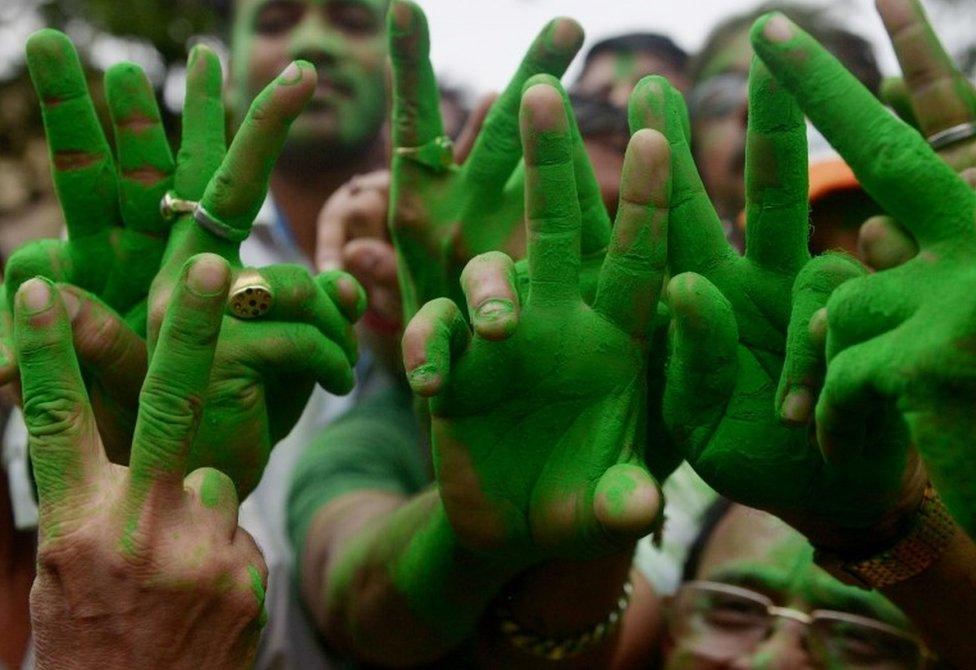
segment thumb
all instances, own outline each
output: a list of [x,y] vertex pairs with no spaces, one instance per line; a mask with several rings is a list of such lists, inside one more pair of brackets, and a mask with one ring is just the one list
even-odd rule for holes
[[644,466],[630,463],[618,463],[606,470],[597,483],[593,505],[594,515],[601,526],[611,539],[623,543],[637,540],[658,529],[663,521],[663,497],[660,487]]

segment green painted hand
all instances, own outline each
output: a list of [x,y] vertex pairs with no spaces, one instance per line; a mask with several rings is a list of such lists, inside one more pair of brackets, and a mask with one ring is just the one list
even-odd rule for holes
[[[918,0],[879,0],[877,6],[905,77],[888,79],[882,87],[882,98],[906,121],[926,137],[966,124],[976,122],[976,89],[957,68],[934,32]],[[862,258],[873,268],[880,270],[895,267],[915,256],[918,251],[917,243],[906,228],[888,216],[878,216],[867,221],[860,231],[859,248]],[[976,189],[976,138],[969,137],[940,148],[937,153],[971,185]]]
[[243,668],[253,663],[262,626],[266,567],[255,541],[238,526],[238,500],[233,482],[220,471],[200,468],[185,478],[190,447],[199,424],[231,274],[225,261],[212,255],[191,261],[176,284],[142,391],[129,468],[108,462],[75,354],[68,314],[53,285],[40,277],[24,283],[16,295],[15,332],[21,363],[25,418],[30,434],[29,448],[40,501],[38,572],[31,594],[31,614],[38,668],[86,667],[117,668]]
[[[518,137],[518,108],[524,84],[533,75],[541,72],[561,77],[583,40],[582,29],[570,19],[556,19],[548,24],[530,47],[515,75],[489,112],[466,160],[459,166],[438,142],[444,135],[439,109],[439,96],[428,54],[430,42],[425,17],[418,6],[405,0],[394,1],[389,16],[390,47],[394,74],[393,145],[390,220],[392,238],[397,249],[405,322],[409,320],[425,302],[443,296],[463,304],[457,281],[466,262],[481,252],[505,250],[515,257],[521,257],[525,240],[520,236],[524,216],[522,150]],[[609,237],[609,220],[579,134],[572,124],[577,192],[583,211],[583,256],[604,253]]]
[[[314,69],[309,63],[295,62],[257,96],[225,156],[223,140],[216,131],[223,128],[224,116],[219,100],[199,111],[199,127],[210,129],[207,155],[215,164],[200,202],[202,208],[229,230],[223,238],[199,225],[191,215],[176,220],[162,265],[152,285],[149,300],[149,348],[152,352],[165,311],[182,267],[191,256],[206,252],[218,254],[230,264],[234,285],[255,280],[267,284],[275,298],[269,312],[256,320],[246,321],[233,316],[228,308],[215,356],[203,419],[190,456],[191,467],[212,466],[229,474],[243,497],[257,485],[274,444],[288,434],[301,414],[316,383],[333,393],[347,393],[354,384],[352,367],[357,353],[352,324],[364,311],[365,295],[354,279],[342,272],[330,272],[314,277],[300,266],[283,265],[252,269],[242,267],[238,250],[267,194],[269,176],[291,124],[311,96],[316,82]],[[219,62],[209,63],[219,78]]]
[[[69,309],[76,351],[90,381],[88,390],[102,429],[108,453],[115,462],[126,462],[135,417],[137,392],[146,374],[146,299],[151,281],[159,268],[171,226],[161,215],[159,202],[169,188],[180,198],[198,201],[216,166],[208,149],[212,128],[201,125],[198,109],[219,106],[221,82],[217,55],[202,46],[192,51],[186,89],[186,109],[181,150],[175,167],[151,86],[142,70],[130,63],[117,64],[106,72],[105,89],[115,132],[118,162],[113,160],[93,106],[75,49],[63,33],[44,29],[28,39],[27,62],[42,105],[44,123],[51,152],[54,179],[68,231],[68,240],[46,240],[24,246],[9,259],[3,301],[10,300],[24,281],[39,275],[55,281]],[[9,307],[0,318],[0,351],[6,351],[6,363],[0,365],[0,385],[16,378],[17,364],[11,330],[2,325],[11,318]]]
[[799,102],[803,109],[854,170],[863,186],[919,242],[919,255],[896,268],[856,279],[839,287],[826,301],[826,336],[827,376],[816,408],[817,438],[829,463],[843,464],[867,457],[878,463],[890,460],[897,445],[887,445],[889,454],[866,449],[877,414],[895,410],[908,426],[911,442],[921,455],[930,477],[958,522],[971,535],[976,535],[976,491],[971,484],[976,476],[973,436],[976,432],[973,405],[976,394],[976,360],[972,346],[976,317],[976,226],[976,193],[914,131],[895,119],[815,41],[780,16],[759,23],[752,34],[756,51]]
[[158,205],[164,193],[172,188],[175,167],[152,88],[142,69],[128,62],[111,67],[105,74],[105,93],[111,115],[118,154],[116,165],[92,104],[83,71],[73,46],[65,35],[53,30],[42,30],[29,37],[26,50],[27,62],[42,108],[45,130],[50,150],[54,182],[68,230],[67,242],[48,240],[25,246],[11,257],[7,271],[8,300],[13,297],[22,282],[39,274],[97,293],[111,307],[124,314],[144,300],[163,253],[170,228]]
[[[834,539],[824,534],[825,529],[863,529],[879,522],[900,500],[904,467],[904,441],[899,455],[878,459],[874,442],[892,439],[886,432],[876,433],[860,458],[843,468],[826,466],[806,426],[785,425],[773,405],[787,347],[786,331],[794,308],[793,289],[799,270],[808,262],[807,173],[805,122],[796,103],[757,60],[750,75],[750,101],[746,159],[747,247],[745,256],[739,256],[725,240],[722,227],[705,193],[682,129],[682,102],[679,94],[660,78],[647,78],[638,87],[646,92],[644,113],[656,114],[671,143],[674,186],[669,242],[669,261],[673,275],[668,290],[673,319],[673,335],[664,401],[664,416],[684,454],[699,475],[722,494],[744,504],[771,511],[826,545]],[[835,269],[832,279],[839,283],[853,274],[853,263],[837,256],[822,260]]]
[[556,557],[577,558],[612,553],[652,531],[662,505],[657,486],[644,464],[646,389],[646,335],[662,284],[670,187],[668,146],[661,134],[647,129],[633,136],[625,161],[620,209],[592,308],[583,301],[580,290],[581,215],[574,176],[573,136],[558,81],[550,76],[532,77],[521,103],[521,130],[524,153],[529,285],[525,300],[519,300],[512,260],[497,251],[474,258],[460,278],[475,335],[470,332],[459,307],[444,297],[426,304],[408,326],[404,338],[404,362],[413,391],[430,398],[434,458],[440,496],[451,525],[463,546],[507,560],[531,562]]

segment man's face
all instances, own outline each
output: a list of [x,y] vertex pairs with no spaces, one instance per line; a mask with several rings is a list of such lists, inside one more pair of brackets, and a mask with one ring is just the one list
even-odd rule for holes
[[666,61],[648,52],[605,52],[597,55],[589,63],[572,89],[573,98],[584,102],[575,106],[588,154],[601,190],[604,202],[611,214],[616,212],[624,154],[629,137],[627,122],[627,109],[630,92],[643,77],[652,74],[661,74],[683,92],[687,87],[687,80],[684,74],[677,71]]
[[[775,606],[796,611],[767,619],[772,625],[765,631],[756,622],[764,617],[764,608],[754,610],[749,600],[739,599],[735,589],[728,597],[717,591],[686,589],[672,605],[669,620],[669,636],[665,670],[785,670],[870,668],[874,670],[905,670],[908,658],[917,648],[912,641],[884,629],[889,626],[907,633],[908,625],[905,616],[878,593],[841,584],[813,563],[813,551],[805,539],[774,516],[737,505],[720,521],[705,547],[696,579],[740,589],[758,596]],[[804,624],[790,617],[819,610],[837,612],[855,622]],[[864,619],[880,623],[881,629],[865,627]],[[813,647],[818,645],[821,651],[829,646],[832,651],[813,655]],[[818,664],[816,659],[827,657],[833,660]],[[886,657],[890,648],[895,660]]]
[[692,121],[692,134],[696,161],[705,186],[720,216],[726,219],[734,219],[744,208],[744,170],[748,99],[747,79],[753,53],[747,30],[729,39],[728,44],[712,60],[705,64],[699,81],[694,82],[689,99],[689,110]]
[[313,63],[318,70],[319,84],[309,104],[293,125],[289,137],[289,149],[310,149],[345,154],[359,149],[375,140],[386,115],[386,43],[384,22],[387,0],[237,0],[231,53],[233,98],[237,111],[241,116],[255,96],[293,60],[304,59]]

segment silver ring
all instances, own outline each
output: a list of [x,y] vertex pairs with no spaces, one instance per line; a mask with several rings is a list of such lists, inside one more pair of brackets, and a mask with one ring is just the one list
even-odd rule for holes
[[182,215],[193,213],[199,203],[189,200],[181,199],[176,196],[173,191],[167,191],[164,195],[160,202],[160,212],[164,220],[170,221]]
[[967,122],[946,129],[933,134],[926,139],[933,149],[937,151],[941,149],[972,137],[976,136],[976,122]]
[[443,172],[454,164],[453,142],[449,136],[441,135],[422,145],[414,147],[395,147],[395,154],[429,168],[438,172]]
[[215,236],[228,241],[239,243],[244,241],[249,235],[249,231],[235,228],[211,215],[201,204],[197,204],[193,211],[193,216],[196,222],[203,228]]

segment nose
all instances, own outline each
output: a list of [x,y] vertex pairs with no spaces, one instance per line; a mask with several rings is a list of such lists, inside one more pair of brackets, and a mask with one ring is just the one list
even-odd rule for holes
[[305,13],[301,22],[292,33],[289,44],[290,58],[295,59],[301,59],[309,61],[315,66],[332,65],[340,55],[342,47],[341,41],[320,11],[311,9]]
[[780,620],[769,637],[762,642],[750,652],[736,659],[729,670],[813,670],[813,665],[805,644],[805,626],[799,622]]
[[627,110],[630,95],[635,83],[628,80],[617,83],[610,92],[609,101],[611,104],[619,109]]

